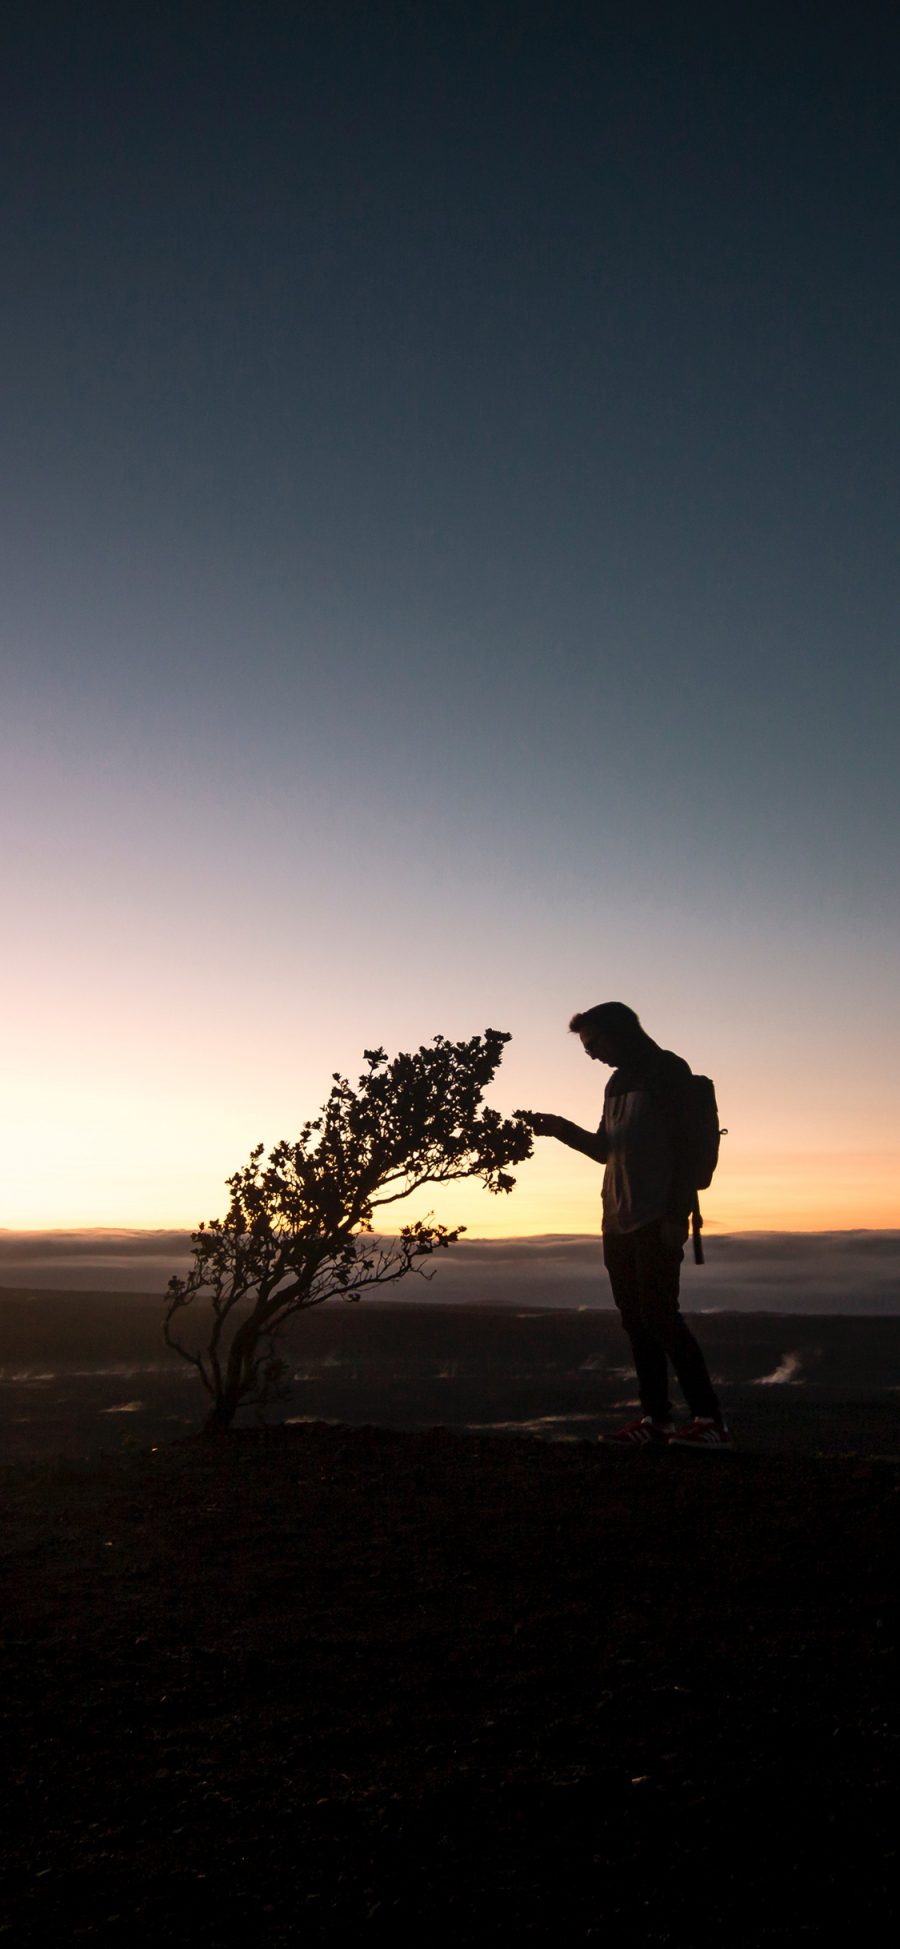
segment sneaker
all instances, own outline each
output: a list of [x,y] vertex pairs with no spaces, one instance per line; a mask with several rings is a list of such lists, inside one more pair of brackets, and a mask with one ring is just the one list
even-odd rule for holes
[[674,1432],[669,1439],[672,1445],[695,1449],[730,1449],[732,1445],[730,1432],[724,1423],[719,1423],[709,1417],[695,1417]]
[[662,1422],[649,1415],[644,1415],[624,1425],[624,1426],[607,1436],[600,1437],[608,1444],[627,1447],[666,1447],[674,1435],[674,1424],[670,1422]]

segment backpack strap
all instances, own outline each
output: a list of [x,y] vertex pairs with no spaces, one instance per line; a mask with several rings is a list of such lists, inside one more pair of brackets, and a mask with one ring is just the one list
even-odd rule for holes
[[699,1202],[695,1194],[694,1202],[691,1213],[691,1228],[694,1260],[698,1264],[703,1264],[705,1260],[701,1235],[703,1220],[699,1206]]

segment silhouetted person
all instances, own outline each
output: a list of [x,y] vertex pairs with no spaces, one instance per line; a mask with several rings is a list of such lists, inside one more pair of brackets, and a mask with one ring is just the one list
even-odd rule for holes
[[[701,1350],[679,1310],[680,1270],[696,1188],[688,1180],[690,1165],[686,1135],[691,1071],[680,1057],[659,1047],[644,1031],[635,1012],[623,1004],[610,1001],[573,1016],[569,1029],[579,1035],[588,1057],[614,1067],[606,1087],[601,1122],[595,1134],[553,1114],[533,1113],[529,1119],[536,1134],[554,1137],[605,1165],[603,1184],[603,1251],[616,1305],[632,1347],[643,1413],[609,1438],[615,1443],[638,1447],[667,1443],[720,1449],[731,1443]],[[688,1404],[691,1421],[675,1432],[668,1388],[669,1360]]]

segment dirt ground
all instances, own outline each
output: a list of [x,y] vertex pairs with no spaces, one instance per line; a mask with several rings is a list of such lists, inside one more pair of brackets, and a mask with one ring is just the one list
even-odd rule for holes
[[265,1944],[373,1940],[417,1927],[431,1938],[792,1945],[852,1924],[854,1939],[890,1917],[897,1846],[891,1794],[898,1724],[888,1715],[898,1622],[893,1592],[900,1477],[895,1459],[859,1457],[848,1425],[845,1456],[618,1454],[591,1442],[311,1425],[2,1469],[5,1674],[1,1705],[8,1788],[2,1928],[12,1940],[210,1943],[247,1930]]
[[[285,1349],[295,1374],[288,1398],[270,1410],[271,1417],[423,1431],[438,1425],[464,1431],[540,1434],[550,1440],[592,1439],[621,1423],[637,1407],[636,1384],[619,1318],[613,1311],[375,1304],[327,1306],[300,1316]],[[0,1463],[83,1457],[121,1447],[167,1444],[199,1427],[209,1405],[193,1368],[162,1348],[160,1296],[65,1293],[33,1296],[0,1293]],[[900,1317],[804,1316],[734,1313],[691,1317],[742,1453],[900,1455]],[[684,1411],[677,1388],[672,1390],[676,1414]]]

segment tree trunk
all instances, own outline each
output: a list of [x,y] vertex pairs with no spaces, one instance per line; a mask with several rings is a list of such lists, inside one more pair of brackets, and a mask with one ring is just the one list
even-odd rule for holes
[[211,1408],[203,1425],[202,1432],[205,1437],[212,1437],[225,1433],[232,1424],[238,1403],[236,1398],[231,1398],[224,1392]]
[[212,1408],[204,1425],[204,1433],[215,1434],[223,1432],[231,1426],[241,1401],[247,1398],[244,1389],[258,1346],[263,1324],[254,1312],[243,1321],[235,1333],[229,1350],[225,1373]]

